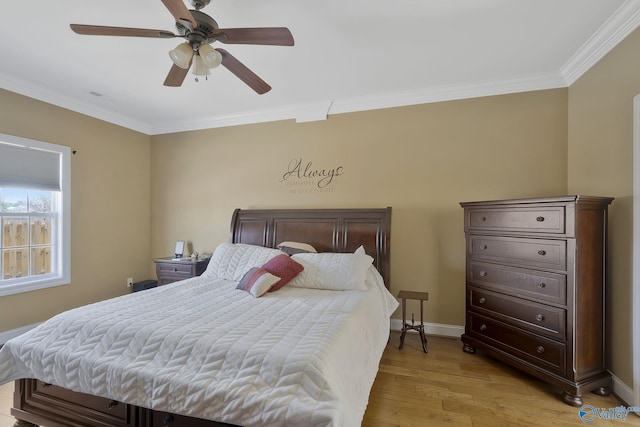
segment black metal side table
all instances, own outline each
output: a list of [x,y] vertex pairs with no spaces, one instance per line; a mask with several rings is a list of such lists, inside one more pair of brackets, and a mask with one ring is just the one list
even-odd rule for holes
[[[427,353],[427,339],[424,331],[423,312],[423,302],[428,299],[429,295],[428,292],[421,292],[401,290],[396,297],[402,300],[402,325],[399,349],[403,348],[405,337],[407,330],[414,330],[419,332],[421,340],[423,351]],[[417,325],[414,324],[413,313],[412,315],[411,324],[408,323],[406,317],[406,299],[420,300],[420,323]]]

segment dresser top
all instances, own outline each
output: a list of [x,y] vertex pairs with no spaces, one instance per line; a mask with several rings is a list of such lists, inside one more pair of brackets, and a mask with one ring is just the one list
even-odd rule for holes
[[537,204],[560,203],[586,203],[609,204],[615,199],[611,197],[588,196],[578,195],[569,195],[565,196],[559,196],[535,198],[512,199],[484,201],[462,202],[459,204],[463,207],[484,206],[491,205]]

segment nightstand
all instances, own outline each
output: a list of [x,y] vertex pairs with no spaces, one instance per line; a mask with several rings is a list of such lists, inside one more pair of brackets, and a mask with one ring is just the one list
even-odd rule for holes
[[205,271],[210,259],[200,260],[192,260],[189,258],[185,258],[178,260],[174,260],[172,257],[156,258],[154,261],[156,264],[156,273],[159,286],[201,275]]

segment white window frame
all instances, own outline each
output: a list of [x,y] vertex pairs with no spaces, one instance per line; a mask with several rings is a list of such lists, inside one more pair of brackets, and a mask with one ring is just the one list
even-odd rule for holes
[[55,237],[53,241],[57,256],[52,260],[55,264],[55,270],[50,274],[39,276],[40,275],[4,280],[0,280],[0,297],[30,291],[68,284],[71,282],[71,223],[70,219],[71,209],[71,148],[64,146],[0,133],[0,142],[26,148],[50,151],[61,154],[60,179],[61,190],[59,194],[57,218],[57,223],[54,227]]

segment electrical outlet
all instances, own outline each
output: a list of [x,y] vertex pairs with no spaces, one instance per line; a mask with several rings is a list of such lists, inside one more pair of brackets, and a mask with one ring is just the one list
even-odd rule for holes
[[134,278],[130,277],[128,278],[127,279],[127,287],[130,288],[133,286],[133,279]]

